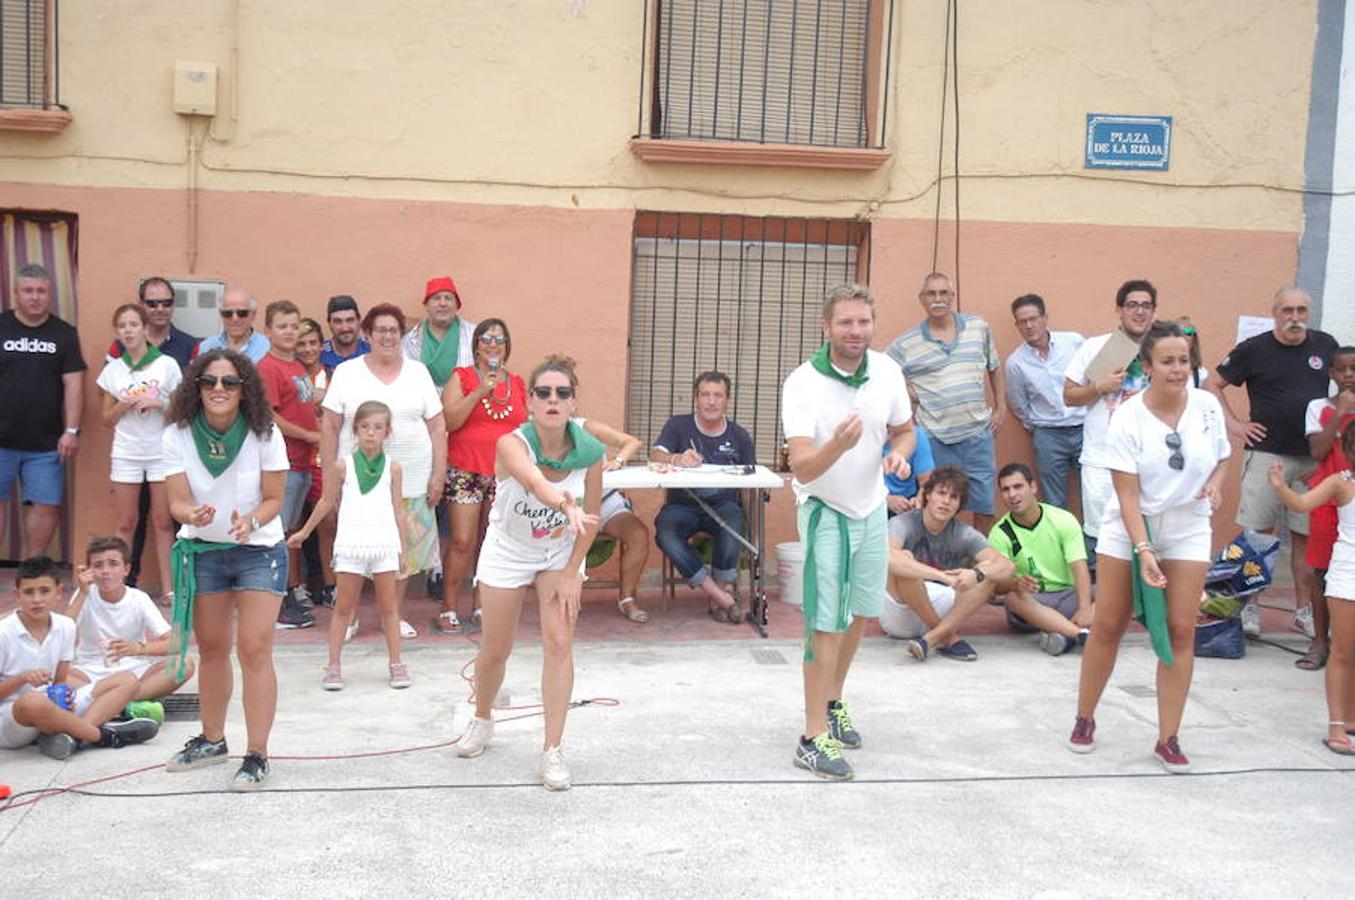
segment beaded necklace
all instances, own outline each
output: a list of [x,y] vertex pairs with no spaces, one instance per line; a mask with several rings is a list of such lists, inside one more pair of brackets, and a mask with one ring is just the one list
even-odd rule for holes
[[[487,415],[492,421],[502,421],[513,413],[513,406],[511,402],[511,385],[506,377],[503,382],[504,392],[503,400],[497,396],[499,386],[497,385],[487,394],[481,398],[481,404]],[[508,373],[500,371],[504,376]],[[502,407],[500,410],[495,407]]]

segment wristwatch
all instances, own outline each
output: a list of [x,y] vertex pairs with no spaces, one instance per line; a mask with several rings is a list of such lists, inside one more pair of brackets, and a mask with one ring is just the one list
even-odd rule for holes
[[976,566],[971,570],[975,573],[976,583],[981,583],[985,581],[987,577],[980,567]]

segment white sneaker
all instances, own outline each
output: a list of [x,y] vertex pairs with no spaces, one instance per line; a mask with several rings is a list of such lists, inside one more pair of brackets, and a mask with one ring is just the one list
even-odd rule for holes
[[1313,619],[1313,615],[1311,606],[1305,606],[1295,611],[1293,622],[1291,626],[1292,630],[1300,632],[1310,639],[1314,639],[1315,635],[1315,629]]
[[545,750],[542,755],[541,768],[540,772],[543,786],[552,791],[559,791],[568,790],[571,786],[571,774],[560,747],[556,746]]
[[408,621],[402,619],[399,624],[400,635],[402,639],[415,639],[418,635],[417,630]]
[[1240,611],[1240,617],[1244,634],[1256,637],[1261,636],[1260,611],[1259,606],[1254,601],[1245,604]]
[[493,736],[494,724],[492,719],[484,719],[477,717],[472,717],[457,744],[457,755],[464,758],[476,757],[482,754]]
[[358,621],[354,618],[353,622],[346,627],[344,638],[344,643],[351,642],[358,633],[359,627]]

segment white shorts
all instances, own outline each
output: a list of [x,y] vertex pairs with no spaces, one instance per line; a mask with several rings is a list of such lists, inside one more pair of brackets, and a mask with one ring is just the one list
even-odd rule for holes
[[[525,587],[533,584],[538,574],[544,571],[556,571],[565,569],[573,549],[574,541],[572,535],[569,539],[560,541],[545,551],[535,548],[518,548],[488,537],[481,549],[475,573],[474,584],[507,589]],[[580,564],[579,571],[583,574],[586,560]]]
[[85,676],[89,681],[91,685],[95,685],[104,679],[129,670],[138,681],[161,660],[140,657],[136,663],[129,665],[116,665],[112,667],[106,667],[98,664],[73,666],[73,670]]
[[598,531],[600,532],[607,522],[620,513],[632,511],[633,507],[629,500],[617,489],[604,494],[599,507],[599,514]]
[[1080,472],[1081,497],[1083,516],[1083,532],[1094,538],[1098,537],[1098,532],[1105,508],[1114,489],[1110,469],[1098,466],[1082,465]]
[[39,730],[35,727],[22,725],[15,720],[13,714],[13,704],[9,703],[0,709],[0,749],[15,749],[24,747],[36,741],[40,734]]
[[[930,629],[924,621],[909,607],[886,593],[879,619],[881,628],[892,638],[905,639],[920,637]],[[932,582],[924,582],[928,597],[936,614],[943,618],[953,607],[955,600],[955,593],[953,589],[943,584]]]
[[[1195,513],[1193,504],[1169,509],[1158,515],[1145,517],[1159,559],[1204,562],[1213,561],[1211,518]],[[1096,549],[1097,554],[1128,561],[1132,558],[1132,542],[1125,528],[1122,517],[1118,515],[1102,523]]]
[[348,556],[336,551],[332,554],[332,568],[336,573],[353,574],[368,578],[376,574],[389,573],[398,573],[400,568],[398,553],[369,558],[365,557]]
[[110,479],[113,483],[128,484],[140,484],[144,482],[161,482],[165,480],[163,460],[129,460],[112,457],[110,468]]
[[1333,549],[1331,560],[1325,580],[1325,593],[1328,598],[1355,601],[1355,548],[1343,541],[1338,540]]

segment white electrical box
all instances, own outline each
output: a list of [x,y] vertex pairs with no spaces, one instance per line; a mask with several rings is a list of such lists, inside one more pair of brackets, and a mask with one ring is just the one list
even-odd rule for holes
[[216,111],[217,66],[213,63],[204,63],[176,61],[174,76],[174,111],[179,114],[214,116]]

